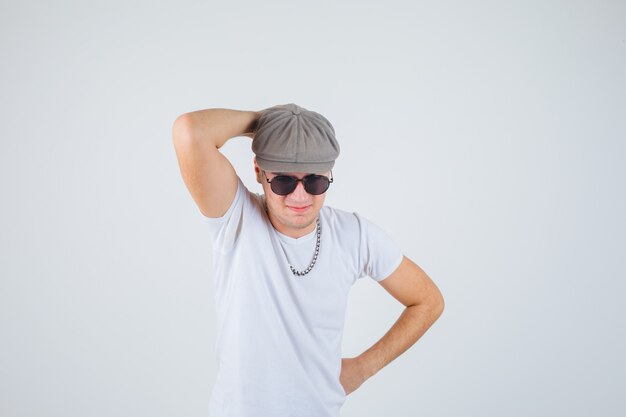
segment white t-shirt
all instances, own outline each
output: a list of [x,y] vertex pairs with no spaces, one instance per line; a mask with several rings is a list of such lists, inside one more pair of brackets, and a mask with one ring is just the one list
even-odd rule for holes
[[321,240],[318,258],[314,267],[307,275],[297,276],[292,273],[289,264],[302,271],[310,264],[316,247],[316,231],[296,239],[279,233],[271,224],[264,209],[264,196],[250,192],[238,178],[238,189],[232,204],[223,217],[206,219],[213,242],[213,278],[216,302],[218,370],[209,405],[209,417],[339,417],[346,395],[340,382],[342,337],[348,292],[357,279],[367,275],[379,282],[390,275],[402,262],[402,252],[384,231],[359,215],[325,206],[320,210]]

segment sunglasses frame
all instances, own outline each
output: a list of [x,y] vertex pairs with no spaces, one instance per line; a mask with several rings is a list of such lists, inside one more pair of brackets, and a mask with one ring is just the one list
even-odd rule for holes
[[[294,192],[299,182],[302,182],[305,190],[308,194],[315,195],[322,195],[327,191],[334,179],[332,174],[332,170],[330,170],[330,178],[323,175],[317,174],[309,174],[300,179],[294,176],[287,175],[281,174],[275,176],[271,181],[267,178],[266,171],[262,170],[264,176],[266,180],[270,185],[270,189],[277,195],[285,196],[290,194]],[[271,186],[273,180],[278,177],[287,177],[292,179],[296,181],[296,185],[292,191],[286,194],[279,194],[275,192]],[[319,194],[312,194],[306,189],[306,185],[305,180],[311,177],[323,177],[329,180],[328,186],[325,191]]]

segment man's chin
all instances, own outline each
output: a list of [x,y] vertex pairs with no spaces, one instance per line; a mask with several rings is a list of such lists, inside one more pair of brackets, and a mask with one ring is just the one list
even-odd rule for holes
[[305,229],[310,227],[315,221],[315,219],[308,221],[310,220],[299,222],[292,222],[292,227],[298,229]]
[[299,229],[304,229],[308,228],[313,224],[315,223],[316,217],[317,216],[306,215],[308,216],[297,215],[299,216],[292,217],[291,222],[292,227]]

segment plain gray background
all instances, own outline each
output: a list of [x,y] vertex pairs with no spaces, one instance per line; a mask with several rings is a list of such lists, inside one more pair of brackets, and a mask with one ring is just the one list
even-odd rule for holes
[[[326,204],[362,214],[383,227],[436,282],[447,301],[443,315],[419,342],[347,398],[342,417],[407,416],[625,416],[626,316],[624,305],[626,106],[626,3],[622,1],[432,1],[428,2],[176,1],[33,1],[0,3],[0,138],[0,415],[10,417],[57,416],[205,417],[216,368],[214,308],[210,268],[210,244],[203,220],[180,176],[171,138],[172,121],[183,112],[213,107],[256,110],[291,102],[323,114],[334,124],[342,149]],[[357,355],[381,338],[404,308],[371,279],[365,278],[350,293],[343,349],[345,358]],[[262,191],[254,181],[249,138],[232,139],[223,149],[250,189]]]

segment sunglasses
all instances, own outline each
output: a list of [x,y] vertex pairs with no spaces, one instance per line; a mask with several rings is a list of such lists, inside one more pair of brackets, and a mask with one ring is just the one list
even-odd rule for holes
[[270,185],[271,190],[278,195],[284,196],[293,192],[296,188],[299,182],[302,182],[306,192],[312,195],[320,195],[326,192],[333,181],[331,170],[331,178],[321,175],[311,174],[299,179],[293,176],[283,175],[277,175],[270,181],[267,177],[265,171],[263,171],[266,180]]

